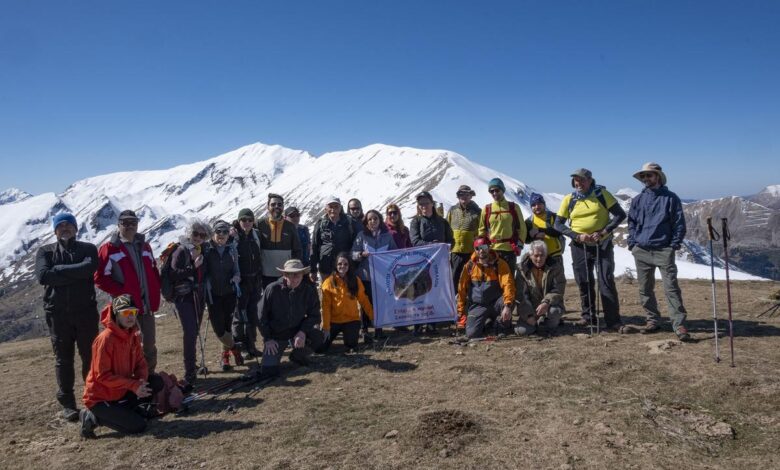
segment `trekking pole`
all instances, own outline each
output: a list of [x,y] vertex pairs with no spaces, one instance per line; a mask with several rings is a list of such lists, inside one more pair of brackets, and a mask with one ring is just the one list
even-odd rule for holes
[[731,367],[735,367],[734,354],[734,340],[732,316],[732,307],[730,291],[729,265],[728,246],[728,242],[731,238],[728,226],[727,218],[721,218],[722,224],[722,228],[721,233],[723,242],[726,277],[727,297],[728,318],[729,326],[730,353],[731,357]]
[[[201,373],[204,377],[204,378],[208,376],[208,371],[205,360],[205,341],[201,333],[201,329],[203,322],[203,317],[201,317],[199,322],[197,326],[198,330],[197,334],[200,348],[201,365],[197,373]],[[200,306],[199,299],[197,293],[193,293],[193,299],[194,299],[196,315],[199,310]]]
[[597,335],[601,334],[600,333],[600,320],[599,316],[600,306],[604,306],[600,302],[601,291],[600,282],[602,278],[602,275],[600,263],[600,242],[596,246],[596,264],[595,268],[596,280],[595,284],[596,294],[595,304],[596,310],[596,327]]
[[587,295],[589,314],[589,333],[592,338],[593,335],[593,317],[594,315],[591,294],[591,272],[588,265],[588,258],[587,245],[583,244],[584,255],[583,259],[587,281]]
[[709,244],[711,271],[711,282],[713,314],[715,345],[715,361],[720,362],[718,331],[717,306],[716,305],[716,293],[715,278],[714,265],[713,240],[719,240],[719,236],[718,234],[712,225],[711,217],[707,217],[707,223]]

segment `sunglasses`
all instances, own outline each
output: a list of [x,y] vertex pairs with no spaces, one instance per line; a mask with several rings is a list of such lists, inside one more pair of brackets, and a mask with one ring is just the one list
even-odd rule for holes
[[489,251],[490,247],[489,245],[481,245],[479,246],[478,246],[474,249],[478,252],[485,252]]
[[294,214],[290,214],[286,217],[293,218],[299,218],[300,216],[300,214],[298,213],[292,213]]
[[493,189],[489,189],[489,193],[494,194],[504,192],[499,188],[491,188]]
[[653,175],[653,173],[649,173],[649,172],[647,173],[640,173],[639,176],[640,179],[648,179],[652,177]]
[[218,235],[225,235],[229,234],[229,230],[227,229],[219,229],[214,231]]
[[349,211],[358,211],[362,209],[358,207],[357,207],[351,207],[350,206]]
[[193,232],[192,235],[193,237],[206,238],[207,236],[207,234],[203,232]]
[[398,215],[399,213],[398,211],[392,210],[391,211],[387,211],[387,215],[391,216],[392,215]]
[[272,207],[282,207],[285,205],[282,203],[270,203],[269,206]]
[[120,222],[120,225],[124,227],[131,227],[139,225],[137,220],[125,220]]
[[127,308],[120,310],[116,314],[122,317],[137,316],[139,312],[139,308]]
[[241,217],[240,222],[254,222],[254,219],[252,218],[242,218]]

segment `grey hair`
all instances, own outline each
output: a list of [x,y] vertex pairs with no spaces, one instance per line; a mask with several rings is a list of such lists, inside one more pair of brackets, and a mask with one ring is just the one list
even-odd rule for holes
[[536,251],[542,251],[546,257],[548,253],[547,247],[544,241],[540,240],[534,240],[529,246],[529,253],[532,254]]
[[212,228],[206,223],[199,219],[192,219],[189,223],[185,231],[186,238],[191,239],[193,232],[198,231],[206,234],[205,240],[209,240],[212,236],[213,232]]

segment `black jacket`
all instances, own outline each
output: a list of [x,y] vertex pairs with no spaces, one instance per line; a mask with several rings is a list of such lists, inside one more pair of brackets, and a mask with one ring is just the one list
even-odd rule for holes
[[253,228],[247,235],[241,228],[236,221],[234,224],[237,232],[237,247],[239,262],[239,267],[242,279],[247,281],[251,278],[259,276],[262,270],[261,259],[261,245],[259,232]]
[[413,218],[410,224],[410,236],[413,246],[422,246],[434,243],[448,243],[451,248],[454,244],[454,239],[452,230],[449,224],[445,219],[434,212],[431,217],[425,217],[419,214]]
[[312,272],[318,271],[328,276],[333,271],[335,258],[340,252],[350,252],[355,238],[357,234],[351,218],[342,213],[339,220],[334,224],[326,215],[315,224],[312,239],[312,247],[311,264]]
[[221,255],[217,246],[212,240],[205,245],[204,259],[205,272],[211,296],[222,296],[235,294],[234,286],[231,283],[232,279],[238,274],[237,251],[232,241],[225,246]]
[[84,312],[97,313],[94,283],[94,273],[98,265],[97,249],[94,244],[72,240],[65,245],[58,242],[40,247],[36,253],[35,271],[36,277],[41,285],[45,286],[44,299],[44,308],[47,313],[79,313]]
[[265,341],[272,339],[279,341],[286,341],[294,337],[298,330],[308,334],[315,326],[320,324],[321,319],[320,310],[320,302],[316,288],[308,282],[302,282],[295,290],[288,288],[283,277],[265,287],[259,310],[259,330]]

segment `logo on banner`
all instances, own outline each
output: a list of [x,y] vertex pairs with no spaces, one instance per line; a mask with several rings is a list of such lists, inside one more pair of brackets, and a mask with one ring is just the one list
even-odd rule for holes
[[390,271],[393,278],[393,291],[396,299],[404,298],[412,300],[425,295],[430,292],[433,286],[433,280],[430,272],[432,265],[427,259],[423,259],[418,262],[410,264],[396,264]]

